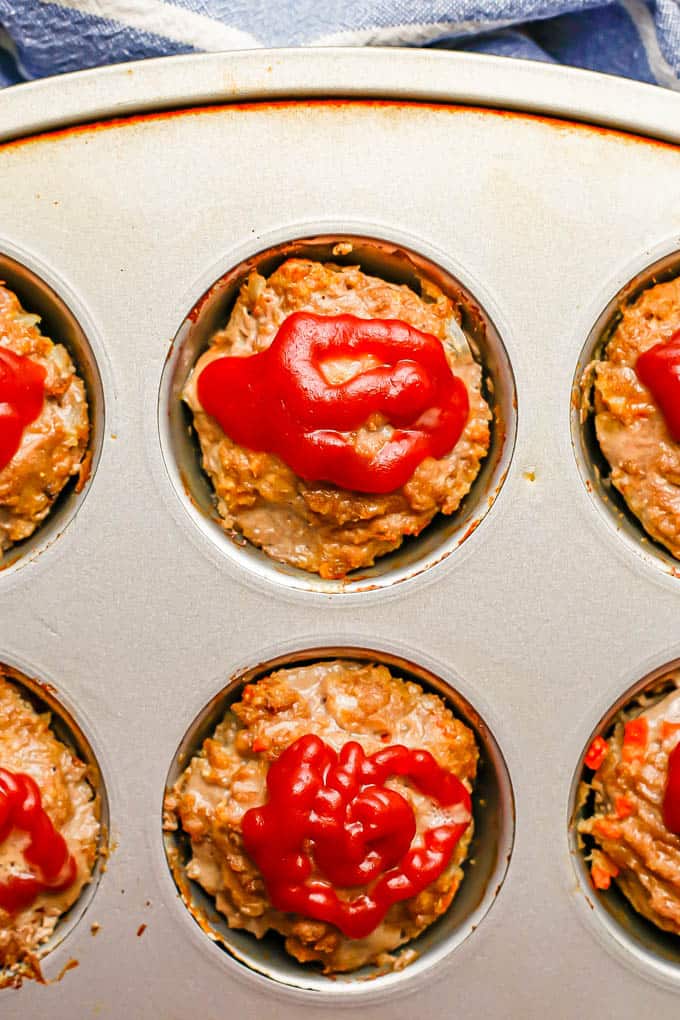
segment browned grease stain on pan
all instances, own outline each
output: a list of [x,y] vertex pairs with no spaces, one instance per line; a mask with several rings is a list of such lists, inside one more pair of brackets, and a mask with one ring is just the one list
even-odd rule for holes
[[626,131],[558,117],[502,108],[426,101],[391,99],[298,99],[290,99],[219,103],[136,114],[125,117],[114,117],[53,130],[0,144],[0,152],[48,140],[60,140],[68,137],[123,127],[129,127],[177,117],[192,117],[230,111],[255,112],[268,112],[272,110],[321,109],[382,109],[394,113],[406,110],[446,112],[450,114],[477,114],[539,123],[561,131],[579,130],[585,133],[607,136],[629,143],[640,143],[678,152],[677,144]]

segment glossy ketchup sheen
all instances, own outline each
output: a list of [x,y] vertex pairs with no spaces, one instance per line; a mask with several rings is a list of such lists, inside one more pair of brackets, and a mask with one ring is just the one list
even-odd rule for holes
[[662,807],[664,822],[667,829],[676,835],[680,836],[680,744],[677,744],[669,756],[667,780]]
[[[264,806],[247,811],[242,822],[244,846],[261,871],[271,903],[277,909],[333,924],[350,938],[365,938],[380,924],[391,905],[419,894],[445,871],[456,846],[471,821],[471,801],[467,789],[455,775],[440,767],[430,753],[394,744],[367,757],[358,742],[348,742],[338,753],[316,735],[305,735],[291,744],[271,767],[267,776],[268,800]],[[422,832],[422,846],[412,846],[417,826],[411,805],[402,795],[384,784],[393,775],[407,778],[419,791],[449,810],[452,820]],[[346,898],[339,895],[337,889],[349,890],[360,885],[368,890]]]
[[[216,419],[226,434],[241,446],[278,455],[298,476],[307,480],[331,482],[348,490],[378,494],[394,491],[406,483],[420,463],[428,456],[442,458],[458,442],[469,416],[469,402],[465,384],[451,372],[440,340],[399,320],[361,319],[351,315],[324,316],[298,311],[285,319],[268,349],[247,357],[226,356],[210,361],[198,376],[197,395],[204,410]],[[351,434],[375,414],[381,414],[393,430],[377,452],[358,450]],[[323,374],[324,362],[340,358],[357,359],[365,356],[379,363],[343,382],[331,385]]]
[[0,471],[8,464],[19,448],[24,429],[38,417],[43,407],[46,371],[43,366],[4,347],[0,347]]
[[638,358],[635,368],[639,379],[650,391],[662,413],[671,436],[675,442],[680,443],[680,329],[672,335],[668,341],[659,343],[646,351]]
[[27,871],[14,874],[0,883],[0,909],[13,914],[29,907],[41,893],[62,891],[74,883],[77,872],[76,861],[70,853],[63,837],[56,830],[42,806],[39,788],[31,777],[0,768],[0,848],[14,830],[26,835],[28,840],[22,851]]

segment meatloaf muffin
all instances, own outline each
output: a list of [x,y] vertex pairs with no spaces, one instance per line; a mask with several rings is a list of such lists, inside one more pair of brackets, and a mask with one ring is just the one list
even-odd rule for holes
[[594,378],[594,403],[596,435],[603,454],[611,467],[611,481],[650,536],[670,550],[674,557],[680,558],[680,445],[671,438],[664,416],[649,390],[638,378],[635,368],[639,356],[659,343],[667,342],[680,327],[680,277],[646,289],[634,302],[623,307],[620,320],[606,347],[603,359],[589,366],[584,377],[584,387],[589,390]]
[[92,788],[87,780],[87,767],[58,739],[50,728],[50,714],[39,714],[0,670],[0,902],[5,903],[6,885],[14,881],[42,877],[41,869],[24,856],[32,837],[19,823],[7,830],[3,784],[8,772],[15,776],[27,776],[37,784],[42,806],[55,830],[65,841],[69,856],[62,873],[53,877],[52,888],[41,891],[30,901],[17,909],[9,910],[0,905],[0,986],[19,984],[24,976],[38,975],[37,962],[40,948],[53,932],[59,919],[77,900],[84,886],[90,881],[96,857],[99,836],[98,805]]
[[[579,831],[596,841],[590,854],[592,880],[596,888],[607,889],[613,879],[638,913],[666,931],[680,934],[680,836],[667,828],[668,796],[675,797],[677,790],[670,790],[669,760],[680,739],[680,689],[675,689],[658,699],[644,699],[622,715],[609,739],[597,738],[586,759],[595,769],[590,784],[594,799],[594,813],[579,823]],[[680,688],[680,671],[675,671],[664,679]]]
[[[0,347],[31,360],[45,370],[43,407],[35,419],[24,427],[19,447],[6,465],[0,469],[0,552],[7,550],[12,544],[30,536],[47,515],[57,497],[72,476],[79,475],[81,483],[85,480],[88,468],[89,415],[84,384],[76,374],[73,363],[66,348],[42,335],[38,327],[40,317],[23,309],[16,295],[0,283]],[[0,403],[4,399],[0,385]]]
[[[385,666],[345,661],[332,661],[277,671],[248,686],[166,796],[165,828],[172,831],[180,827],[191,839],[191,858],[185,872],[211,895],[231,928],[246,929],[261,939],[270,929],[283,934],[287,951],[301,962],[320,961],[325,973],[351,971],[370,963],[395,963],[388,954],[423,931],[447,910],[463,878],[462,865],[474,830],[468,795],[475,777],[478,753],[473,733],[451,713],[440,698],[394,676]],[[270,887],[244,846],[245,815],[271,802],[275,785],[266,777],[285,752],[312,733],[337,753],[354,741],[368,757],[395,745],[430,752],[436,763],[463,792],[469,806],[447,805],[424,793],[412,779],[395,773],[385,778],[385,790],[404,799],[400,805],[416,823],[411,849],[426,846],[432,826],[459,826],[457,841],[436,879],[416,895],[392,904],[370,933],[350,938],[332,923],[273,907],[268,891]],[[319,840],[304,840],[303,850],[312,864],[308,882],[321,881],[320,890],[327,888],[326,873],[319,862]],[[341,902],[375,893],[376,877],[360,887],[336,887]],[[393,876],[400,863],[394,859],[385,874]],[[293,826],[294,812],[285,814],[285,826]],[[401,866],[408,871],[403,855],[409,845],[401,846]],[[268,850],[278,853],[276,839]]]
[[[328,578],[341,578],[354,569],[370,565],[380,556],[398,547],[406,536],[418,535],[438,512],[453,514],[469,490],[489,449],[491,412],[482,394],[482,370],[461,338],[461,309],[434,285],[424,282],[422,298],[407,286],[390,283],[362,272],[359,268],[296,258],[285,261],[268,279],[253,271],[242,287],[226,327],[214,335],[209,348],[198,361],[184,389],[184,398],[191,409],[202,452],[202,463],[214,486],[218,511],[228,532],[239,532],[274,559]],[[233,442],[203,409],[197,395],[197,377],[210,362],[225,355],[248,356],[268,348],[285,318],[301,310],[325,316],[350,314],[362,319],[398,319],[441,340],[451,371],[464,382],[469,400],[469,417],[459,441],[444,458],[424,458],[405,485],[387,494],[356,493],[327,483],[302,480],[277,455],[249,450]],[[377,452],[394,432],[382,415],[375,414],[351,436],[355,448]],[[334,386],[366,369],[357,363],[329,366],[324,373]]]

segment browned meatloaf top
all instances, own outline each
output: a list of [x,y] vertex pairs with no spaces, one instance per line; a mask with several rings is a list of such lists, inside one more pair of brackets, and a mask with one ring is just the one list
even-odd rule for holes
[[[394,677],[385,666],[338,660],[276,671],[248,688],[248,695],[235,704],[186,769],[166,798],[166,829],[183,828],[191,840],[191,859],[186,873],[211,895],[232,928],[244,928],[261,938],[270,928],[283,934],[287,951],[300,961],[319,961],[326,972],[350,971],[370,962],[383,962],[386,954],[409,941],[446,911],[463,877],[462,865],[474,829],[471,822],[441,877],[417,896],[393,905],[373,933],[362,939],[349,939],[331,924],[275,910],[269,903],[262,877],[244,850],[240,824],[246,811],[267,801],[265,780],[270,764],[301,736],[313,732],[337,750],[350,740],[359,741],[367,755],[385,747],[385,742],[427,749],[441,766],[455,773],[470,789],[475,777],[478,754],[472,730],[456,719],[438,696],[425,693],[418,685]],[[412,804],[419,834],[433,824],[444,824],[453,808],[442,808],[404,779],[395,777],[386,781]]]
[[29,357],[46,369],[45,398],[41,413],[24,431],[19,449],[10,461],[0,472],[0,552],[30,535],[47,515],[53,503],[71,477],[87,470],[86,452],[89,434],[89,418],[84,384],[76,374],[73,363],[65,347],[42,335],[38,327],[39,316],[28,313],[22,308],[16,295],[0,283],[0,344],[17,354]]
[[[184,398],[192,410],[206,471],[212,480],[225,529],[240,532],[276,560],[331,578],[340,578],[399,546],[406,535],[418,535],[438,512],[453,513],[470,489],[489,447],[491,412],[481,392],[483,372],[466,347],[458,343],[461,309],[431,284],[424,285],[422,298],[407,286],[393,284],[348,266],[289,258],[267,279],[253,271],[242,287],[227,326],[213,337],[209,348],[198,361],[184,391]],[[441,339],[452,370],[466,384],[470,405],[470,417],[459,441],[451,452],[441,459],[426,458],[403,487],[386,495],[357,494],[328,484],[302,481],[278,456],[239,447],[225,435],[217,422],[202,410],[196,391],[196,379],[208,362],[225,355],[245,356],[268,348],[285,317],[300,309],[328,315],[350,313],[362,318],[397,318]],[[376,414],[352,436],[355,444],[371,451],[380,447],[393,431],[384,418]],[[340,382],[362,370],[360,363],[335,365],[333,382]]]
[[680,558],[680,445],[671,438],[661,412],[648,390],[638,379],[634,368],[638,357],[651,347],[670,338],[680,327],[680,277],[646,289],[636,301],[622,308],[622,316],[607,345],[603,360],[593,364],[587,372],[594,372],[594,400],[596,433],[602,452],[611,466],[611,481],[650,535],[669,549],[675,558]]

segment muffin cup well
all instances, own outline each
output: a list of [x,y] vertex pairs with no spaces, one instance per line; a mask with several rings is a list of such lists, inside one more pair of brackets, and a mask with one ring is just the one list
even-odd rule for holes
[[95,812],[100,824],[97,857],[90,881],[83,888],[77,900],[58,920],[52,935],[38,949],[36,955],[40,960],[59,946],[74,929],[88,909],[96,893],[99,882],[105,869],[105,863],[108,853],[110,827],[109,800],[102,772],[90,739],[72,713],[61,701],[53,685],[30,676],[26,671],[3,660],[0,651],[0,676],[14,684],[25,699],[38,713],[50,712],[51,718],[50,728],[59,740],[71,750],[87,767],[86,778],[93,791]]
[[680,658],[654,669],[622,694],[612,705],[589,736],[572,780],[569,798],[568,819],[569,848],[577,879],[585,916],[596,935],[628,965],[647,977],[675,990],[680,991],[680,938],[659,928],[636,911],[613,879],[609,889],[605,891],[594,889],[586,856],[597,843],[592,837],[578,833],[578,823],[593,814],[593,793],[588,791],[588,782],[594,773],[585,767],[583,759],[595,736],[608,737],[622,714],[639,706],[641,697],[659,700],[676,687],[668,677],[669,672],[680,669]]
[[28,538],[11,546],[0,558],[0,582],[4,573],[10,573],[41,553],[59,537],[78,512],[88,492],[99,462],[104,434],[104,388],[94,352],[83,327],[65,299],[43,276],[40,268],[31,268],[27,263],[4,252],[0,241],[0,280],[17,295],[24,309],[41,317],[40,331],[55,343],[66,347],[73,361],[77,373],[84,382],[88,403],[90,426],[88,449],[84,455],[92,458],[84,485],[79,485],[75,476],[70,479],[55,501],[45,519]]
[[[324,232],[303,229],[290,241],[291,233],[260,239],[260,246],[249,254],[239,253],[234,263],[196,302],[177,332],[162,374],[158,409],[161,448],[172,486],[190,518],[214,547],[251,578],[296,592],[313,592],[329,595],[382,591],[422,573],[450,556],[469,538],[490,509],[507,475],[515,441],[517,409],[514,375],[498,329],[473,292],[474,288],[461,282],[458,270],[448,270],[446,257],[413,238],[406,238],[375,227],[372,235],[325,226]],[[433,281],[443,292],[460,301],[464,309],[463,327],[476,357],[483,365],[485,394],[493,413],[490,448],[471,490],[453,516],[437,515],[418,537],[406,538],[398,550],[380,557],[372,567],[358,569],[341,580],[330,580],[275,561],[238,534],[228,535],[223,529],[215,507],[212,483],[201,467],[201,452],[192,425],[192,415],[180,397],[187,378],[214,333],[226,324],[242,283],[253,269],[267,276],[291,256],[358,266],[365,272],[399,284],[406,284],[420,294],[422,280]]]
[[508,769],[497,741],[478,712],[455,688],[428,669],[390,653],[351,646],[326,646],[285,653],[241,672],[210,701],[190,725],[171,763],[166,785],[170,789],[245,686],[276,670],[336,659],[385,664],[399,676],[441,696],[455,715],[474,731],[480,753],[477,778],[472,793],[475,830],[467,858],[462,864],[464,878],[448,912],[416,938],[393,952],[398,958],[404,951],[415,950],[417,957],[402,970],[370,966],[349,974],[322,975],[314,966],[304,966],[286,953],[281,935],[270,933],[261,940],[247,932],[229,928],[226,920],[216,909],[213,899],[196,883],[188,879],[184,870],[190,855],[190,840],[181,830],[164,833],[165,852],[170,870],[187,911],[186,923],[195,924],[232,959],[264,983],[341,998],[345,1002],[367,993],[371,995],[394,993],[440,964],[474,931],[490,909],[504,881],[513,847],[515,817],[514,798]]
[[611,534],[619,539],[629,551],[648,566],[672,578],[680,578],[680,561],[646,532],[641,523],[628,507],[623,497],[610,481],[611,467],[602,452],[595,432],[594,413],[591,402],[592,382],[583,384],[584,374],[591,363],[602,359],[608,342],[621,318],[621,309],[635,301],[645,289],[680,275],[680,251],[676,250],[656,259],[632,275],[609,301],[600,313],[590,331],[577,363],[572,386],[571,405],[571,440],[578,470],[595,509]]

